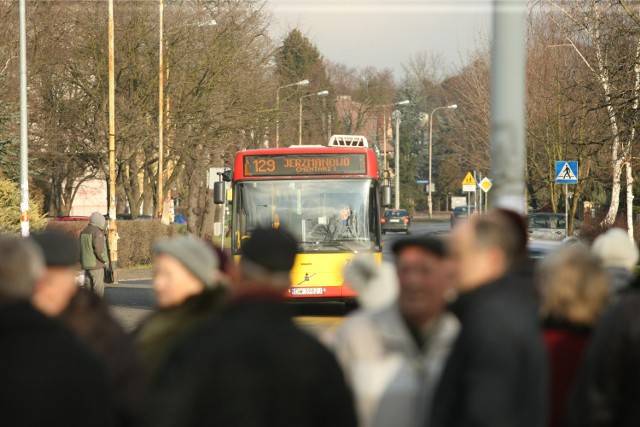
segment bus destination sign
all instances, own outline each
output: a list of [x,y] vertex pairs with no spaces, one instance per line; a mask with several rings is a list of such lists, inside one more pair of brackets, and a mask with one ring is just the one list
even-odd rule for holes
[[245,176],[284,176],[307,175],[341,175],[366,174],[366,159],[365,154],[343,154],[335,153],[333,154],[315,154],[311,155],[299,154],[268,155],[260,156],[246,156],[244,159],[244,170]]

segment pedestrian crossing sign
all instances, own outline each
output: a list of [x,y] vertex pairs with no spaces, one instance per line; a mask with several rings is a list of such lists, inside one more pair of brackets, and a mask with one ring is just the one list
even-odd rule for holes
[[555,182],[558,184],[578,184],[578,161],[556,161],[555,174]]

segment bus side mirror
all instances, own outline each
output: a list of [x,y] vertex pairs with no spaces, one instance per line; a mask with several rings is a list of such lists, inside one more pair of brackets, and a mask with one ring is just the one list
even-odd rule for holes
[[221,181],[218,181],[214,183],[213,193],[214,201],[215,204],[224,204],[225,202],[226,195],[225,186],[225,182]]
[[383,185],[382,187],[381,185],[382,197],[382,204],[381,202],[382,207],[390,207],[392,203],[391,200],[391,186],[387,185]]

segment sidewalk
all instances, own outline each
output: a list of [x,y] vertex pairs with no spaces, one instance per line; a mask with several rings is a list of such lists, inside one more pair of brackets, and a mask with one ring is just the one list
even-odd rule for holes
[[149,268],[143,268],[129,269],[125,268],[121,269],[117,269],[116,276],[117,282],[123,281],[134,280],[150,280],[152,277],[152,270],[149,266]]

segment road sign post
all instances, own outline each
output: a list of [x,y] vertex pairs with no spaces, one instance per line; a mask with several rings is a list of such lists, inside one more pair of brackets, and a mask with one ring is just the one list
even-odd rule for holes
[[568,185],[578,184],[578,170],[579,166],[577,161],[556,161],[555,166],[555,182],[558,184],[565,184],[565,237],[568,237],[568,225],[569,221],[568,200]]

